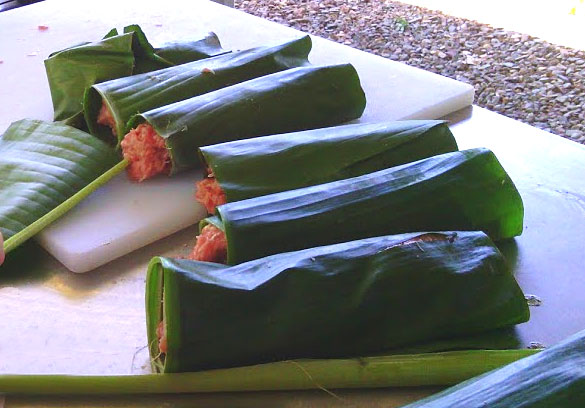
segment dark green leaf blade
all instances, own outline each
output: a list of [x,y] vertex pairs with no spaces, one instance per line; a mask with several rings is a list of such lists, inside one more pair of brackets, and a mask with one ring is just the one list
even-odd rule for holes
[[585,406],[585,331],[581,331],[549,349],[510,364],[486,374],[471,379],[439,393],[404,407],[405,408],[442,408],[451,407],[482,408],[486,407],[495,408],[569,408]]
[[483,232],[445,232],[413,233],[378,237],[274,255],[230,267],[206,262],[155,258],[151,261],[147,279],[147,321],[150,351],[154,360],[159,358],[156,331],[161,320],[165,322],[167,350],[162,362],[166,372],[185,371],[250,364],[296,358],[331,358],[369,355],[423,342],[471,335],[528,321],[529,311],[523,293],[507,269],[503,256]]
[[126,34],[108,38],[101,41],[70,48],[52,54],[45,62],[45,66],[54,108],[54,120],[59,121],[69,119],[82,111],[82,100],[86,88],[96,83],[115,78],[131,75],[134,63],[134,56],[132,50],[132,34]]
[[447,153],[407,164],[356,177],[220,205],[215,209],[223,222],[228,243],[228,263],[234,264],[281,252],[393,233],[434,229],[439,230],[483,230],[494,240],[507,239],[522,234],[524,209],[520,194],[494,154],[489,149],[477,148],[463,151]]
[[165,68],[173,65],[172,63],[157,55],[152,45],[148,40],[144,32],[139,25],[134,24],[124,27],[123,32],[127,34],[132,34],[132,47],[135,59],[133,73],[143,73]]
[[116,124],[115,131],[120,142],[127,130],[126,126],[129,119],[138,112],[145,112],[166,105],[193,97],[247,80],[291,68],[308,64],[308,55],[311,49],[311,41],[309,35],[272,46],[258,47],[176,66],[149,73],[103,82],[90,87],[84,97],[84,110],[85,118],[91,133],[105,140],[111,140],[112,132],[110,128],[97,123],[102,104],[106,104]]
[[[78,115],[82,110],[82,101],[85,90],[93,84],[138,73],[148,72],[172,66],[177,64],[160,55],[147,39],[142,29],[137,25],[131,25],[124,28],[124,32],[120,35],[115,28],[109,31],[100,42],[87,42],[52,53],[45,63],[54,109],[54,120],[82,128],[86,126],[79,119]],[[159,49],[164,54],[177,61],[186,60],[192,61],[223,52],[216,37],[209,35],[200,40],[170,44]]]
[[135,58],[134,74],[144,73],[202,59],[221,54],[227,52],[222,49],[218,38],[214,33],[210,33],[202,39],[191,41],[183,41],[164,44],[160,47],[156,48],[149,42],[144,32],[139,25],[134,24],[124,27],[124,33],[133,33],[133,47]]
[[373,123],[362,123],[247,139],[202,147],[201,153],[230,202],[357,176],[436,155],[457,150],[456,141],[445,122],[434,120],[414,120]]
[[204,38],[191,41],[182,41],[165,43],[158,47],[155,47],[154,51],[157,55],[165,60],[170,62],[175,65],[178,65],[202,59],[220,55],[229,52],[223,49],[219,39],[215,33],[209,32]]
[[164,140],[171,156],[172,174],[201,165],[197,152],[201,146],[234,140],[335,125],[355,119],[362,115],[366,104],[366,98],[356,70],[350,63],[325,66],[307,66],[290,69],[250,80],[142,113],[132,118],[128,127],[134,127],[147,121]]

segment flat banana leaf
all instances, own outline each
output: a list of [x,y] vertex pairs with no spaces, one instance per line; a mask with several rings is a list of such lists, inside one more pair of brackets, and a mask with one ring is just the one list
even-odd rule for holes
[[285,132],[335,125],[357,118],[362,114],[366,104],[365,95],[354,67],[350,64],[299,67],[254,79],[142,113],[130,120],[129,127],[134,127],[143,122],[149,123],[164,140],[169,150],[173,173],[201,165],[197,152],[201,146],[234,140]]
[[[51,54],[45,62],[45,66],[54,108],[54,119],[72,125],[79,125],[79,114],[82,110],[82,103],[85,90],[93,84],[112,79],[132,75],[133,73],[159,69],[174,65],[173,59],[182,60],[187,58],[198,59],[224,52],[219,45],[216,49],[211,41],[206,39],[186,43],[182,48],[175,43],[159,49],[167,58],[157,55],[157,50],[149,43],[140,27],[136,25],[124,27],[124,33],[119,35],[117,29],[111,29],[101,42],[83,43]],[[190,48],[198,52],[187,52]]]
[[[359,356],[383,352],[419,342],[474,334],[527,321],[529,310],[523,294],[500,253],[489,238],[482,232],[451,232],[412,233],[374,238],[280,254],[230,267],[211,263],[155,257],[150,263],[147,276],[146,303],[148,342],[154,369],[165,372],[177,372],[236,366],[299,358],[333,358]],[[161,320],[165,326],[167,350],[160,354],[157,333]]]
[[[0,139],[0,229],[6,240],[4,244],[7,251],[11,250],[40,230],[44,225],[37,224],[34,231],[28,228],[62,205],[85,188],[85,195],[89,194],[87,186],[91,184],[91,192],[100,185],[94,181],[100,178],[120,160],[119,155],[103,142],[88,134],[63,124],[45,122],[34,120],[22,120],[12,124]],[[67,209],[73,205],[69,202]],[[61,209],[59,215],[65,211]]]
[[445,122],[428,120],[356,124],[248,139],[201,147],[201,153],[224,192],[228,202],[314,185],[357,176],[436,155],[458,150],[455,139]]
[[484,147],[457,152],[447,153],[415,162],[344,180],[228,203],[217,207],[216,212],[223,225],[227,240],[227,260],[230,265],[277,253],[387,234],[434,229],[482,230],[495,240],[510,238],[522,234],[523,218],[523,202],[512,181],[492,152]]
[[107,105],[116,123],[115,130],[119,142],[128,130],[127,122],[133,115],[196,96],[247,80],[287,69],[308,64],[308,55],[311,49],[311,41],[309,35],[304,37],[269,47],[262,47],[226,54],[152,72],[113,80],[94,85],[86,93],[84,100],[84,110],[85,118],[91,133],[105,140],[112,140],[111,128],[97,124],[97,119],[103,103]]
[[443,408],[447,407],[476,408],[575,408],[585,406],[585,331],[581,331],[549,349],[540,352],[480,376],[473,378],[425,399],[408,405],[403,408]]

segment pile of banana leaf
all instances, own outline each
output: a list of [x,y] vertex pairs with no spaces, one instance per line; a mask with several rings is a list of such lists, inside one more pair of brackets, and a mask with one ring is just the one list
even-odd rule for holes
[[54,120],[83,127],[82,107],[83,95],[88,87],[104,81],[157,70],[225,53],[220,44],[218,37],[213,32],[203,38],[192,41],[169,43],[156,48],[149,42],[139,25],[128,25],[121,34],[115,28],[109,31],[100,42],[86,42],[52,53],[45,62],[45,66],[54,108]]
[[[102,41],[74,46],[52,54],[45,63],[55,111],[55,124],[36,121],[34,126],[25,121],[14,123],[0,141],[5,169],[0,176],[0,196],[9,197],[0,208],[0,229],[7,240],[4,244],[5,252],[11,251],[68,211],[101,185],[123,170],[128,164],[121,156],[119,149],[109,148],[99,138],[112,145],[121,140],[130,123],[148,119],[167,139],[176,171],[199,165],[197,148],[211,140],[225,141],[254,136],[335,124],[359,117],[365,108],[365,97],[356,72],[349,64],[329,67],[309,67],[308,56],[311,49],[311,37],[305,36],[278,44],[227,53],[221,48],[218,37],[213,33],[200,40],[166,44],[158,48],[151,45],[140,27],[131,24],[120,35],[115,29],[110,31]],[[96,109],[103,103],[111,108],[117,121],[114,136],[95,124]],[[304,111],[291,109],[301,98],[308,98]],[[93,136],[82,131],[87,127],[82,113],[85,94],[85,116]],[[58,147],[77,140],[80,146]],[[37,150],[34,159],[29,158],[28,150]],[[273,114],[266,112],[281,105]],[[91,152],[86,145],[100,149]],[[67,125],[76,125],[80,131]]]
[[129,76],[122,79],[106,81],[91,86],[85,94],[83,105],[85,118],[91,133],[105,140],[112,139],[112,130],[104,127],[97,123],[98,114],[103,102],[107,105],[116,123],[114,133],[120,143],[128,129],[128,121],[137,113],[147,111],[206,93],[247,80],[295,67],[308,65],[308,55],[311,49],[311,38],[306,36],[273,46],[267,46],[238,51],[175,66],[153,72]]
[[155,47],[147,39],[139,25],[126,26],[121,34],[114,28],[100,41],[83,43],[51,54],[45,62],[46,70],[55,112],[55,123],[25,119],[13,123],[0,138],[0,230],[4,239],[4,253],[10,252],[35,235],[125,168],[128,164],[121,160],[120,153],[94,136],[82,131],[86,128],[82,112],[83,96],[89,87],[102,81],[160,69],[227,53],[221,47],[219,40],[214,32],[194,41],[174,42]]
[[[120,34],[114,28],[100,41],[81,44],[51,54],[45,62],[55,113],[55,123],[27,120],[14,123],[0,139],[0,224],[7,252],[34,235],[128,165],[118,150],[125,134],[146,123],[161,137],[169,156],[170,175],[194,167],[208,168],[227,198],[200,227],[214,226],[225,237],[227,265],[155,256],[148,267],[146,294],[147,334],[153,370],[166,373],[214,369],[199,376],[130,378],[117,387],[107,378],[73,380],[66,393],[103,383],[107,392],[174,392],[180,383],[188,391],[307,388],[316,382],[329,386],[448,385],[533,353],[519,350],[463,352],[454,355],[434,353],[459,348],[511,348],[496,335],[530,318],[524,296],[493,241],[514,238],[522,233],[523,207],[521,196],[493,153],[485,148],[460,151],[446,123],[432,120],[340,125],[360,117],[367,104],[357,71],[349,64],[312,66],[307,59],[312,45],[308,37],[227,54],[214,34],[195,41],[152,46],[139,26],[130,25]],[[51,378],[36,378],[40,387],[23,387],[21,378],[0,375],[0,392],[52,392]],[[287,362],[315,367],[310,384],[282,379],[289,368]],[[419,373],[445,356],[450,365],[437,364],[432,381]],[[384,374],[373,375],[363,367],[384,360]],[[98,117],[105,108],[113,118],[112,128],[99,123]],[[236,378],[246,378],[250,383],[236,386]],[[327,371],[337,371],[333,381]],[[474,370],[465,364],[475,360]]]

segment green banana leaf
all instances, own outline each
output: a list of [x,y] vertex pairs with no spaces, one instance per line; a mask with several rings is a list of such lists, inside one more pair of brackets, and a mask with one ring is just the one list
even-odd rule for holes
[[409,405],[403,408],[449,408],[453,407],[476,408],[575,408],[585,406],[585,331],[581,331],[549,349],[543,351],[457,385],[442,392]]
[[133,71],[134,57],[132,50],[132,33],[108,38],[98,42],[81,45],[51,54],[45,62],[45,67],[50,88],[54,111],[54,121],[72,121],[82,110],[82,100],[85,89],[95,83],[115,78],[131,75]]
[[457,144],[446,122],[430,120],[414,120],[408,121],[354,124],[236,141],[202,147],[201,154],[230,202],[357,176],[436,155],[457,150]]
[[124,27],[123,33],[133,33],[133,47],[135,58],[134,74],[138,74],[157,70],[176,65],[226,53],[221,47],[218,37],[213,33],[207,34],[204,38],[193,41],[185,41],[168,43],[156,48],[150,43],[142,29],[137,25],[131,25]]
[[508,327],[508,328],[492,330],[473,335],[459,336],[413,344],[403,347],[395,348],[384,354],[395,355],[409,355],[452,351],[471,350],[520,350],[525,346],[519,337],[515,327]]
[[[4,246],[7,252],[34,235],[50,222],[57,218],[113,175],[109,170],[120,160],[119,155],[103,142],[88,134],[66,125],[27,119],[12,123],[0,139],[0,230],[6,239]],[[43,218],[52,213],[50,219]],[[117,173],[124,167],[119,166]]]
[[227,260],[229,264],[235,264],[277,253],[386,234],[434,229],[483,230],[494,240],[511,238],[522,233],[523,221],[523,202],[515,186],[493,153],[489,149],[478,148],[463,151],[447,153],[415,162],[344,180],[229,203],[216,207],[217,218],[203,221],[201,225],[210,222],[215,224],[222,223],[227,240]]
[[[77,126],[84,124],[81,116],[83,96],[86,89],[93,84],[112,79],[132,75],[133,73],[159,69],[174,65],[173,60],[183,61],[186,57],[192,60],[200,59],[202,54],[206,57],[220,54],[224,52],[219,45],[214,48],[212,40],[201,40],[187,43],[182,48],[175,43],[161,49],[156,49],[149,43],[140,27],[136,25],[124,27],[124,33],[119,35],[117,29],[112,29],[101,41],[83,43],[51,54],[45,61],[45,66],[54,108],[54,120]],[[192,52],[187,56],[186,51],[191,47],[197,52]],[[156,52],[162,52],[163,57]]]
[[127,77],[99,83],[89,88],[84,97],[84,115],[91,133],[105,140],[112,140],[112,129],[97,123],[97,117],[104,102],[107,106],[116,122],[115,132],[119,143],[128,130],[126,125],[129,119],[138,112],[145,112],[155,108],[190,98],[240,82],[290,68],[308,64],[308,57],[311,47],[311,41],[309,35],[271,47],[259,47],[192,62],[144,74]]
[[[146,291],[146,307],[148,340],[153,369],[164,372],[178,372],[247,365],[273,361],[302,358],[333,358],[359,356],[382,352],[420,342],[474,334],[527,321],[530,314],[523,293],[507,268],[503,257],[490,239],[482,232],[449,232],[412,233],[373,238],[275,255],[231,267],[217,264],[179,259],[153,258],[148,269]],[[165,354],[160,352],[157,333],[161,320],[165,327],[167,348]]]
[[350,64],[299,67],[250,80],[136,115],[128,124],[131,128],[147,121],[164,140],[169,152],[172,166],[171,174],[201,165],[197,152],[201,146],[234,140],[285,132],[335,125],[357,118],[363,113],[366,103],[365,95],[354,67]]
[[218,36],[214,33],[210,31],[204,38],[191,41],[178,41],[168,42],[154,48],[155,54],[174,65],[178,65],[227,53],[229,51],[223,50]]

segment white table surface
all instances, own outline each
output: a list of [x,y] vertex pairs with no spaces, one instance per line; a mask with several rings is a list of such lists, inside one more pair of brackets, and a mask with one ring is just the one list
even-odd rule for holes
[[[28,267],[0,277],[0,318],[3,322],[3,337],[11,342],[0,342],[0,373],[128,374],[148,372],[148,356],[142,348],[146,345],[144,306],[144,287],[145,267],[152,255],[181,255],[193,241],[195,229],[189,228],[83,275],[70,273],[48,254],[39,250],[39,258]],[[537,294],[544,301],[541,307],[533,308],[531,321],[517,327],[518,337],[524,345],[535,340],[549,346],[585,327],[585,281],[583,274],[585,257],[585,147],[477,107],[471,107],[447,116],[452,122],[452,129],[461,148],[484,146],[494,151],[519,188],[526,207],[525,230],[523,235],[500,246],[525,293]],[[6,407],[109,406],[204,406],[209,407],[230,406],[327,407],[351,405],[397,407],[432,392],[428,389],[338,390],[336,398],[322,391],[141,397],[65,398],[7,396]],[[46,110],[45,101],[35,106]],[[11,116],[13,112],[3,111],[2,117]],[[60,4],[59,0],[49,0],[44,3]],[[106,21],[101,27],[107,28],[113,25]]]

